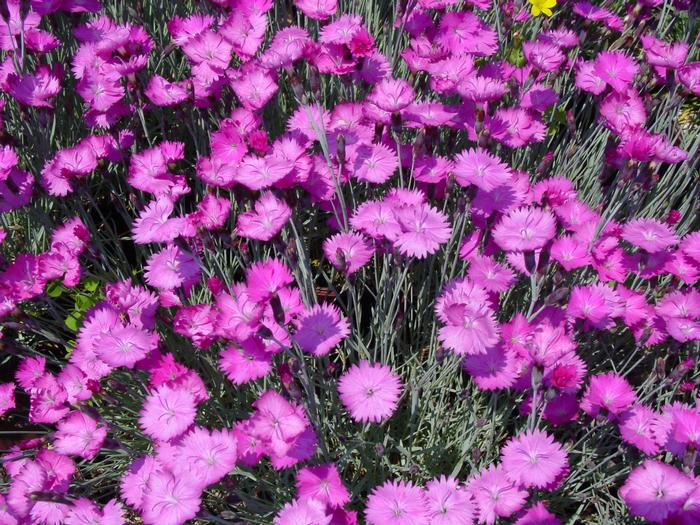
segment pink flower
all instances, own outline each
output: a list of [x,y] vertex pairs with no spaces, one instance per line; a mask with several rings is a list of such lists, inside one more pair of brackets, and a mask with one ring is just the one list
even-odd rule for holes
[[390,367],[377,363],[373,364],[365,360],[361,360],[359,364],[351,366],[338,380],[338,390],[342,403],[350,413],[352,419],[358,422],[379,422],[389,418],[396,409],[402,388],[399,376],[393,373]]
[[314,499],[299,499],[288,503],[281,509],[274,519],[274,525],[327,525],[331,522],[332,516],[326,513],[325,507],[323,503]]
[[656,38],[652,35],[642,35],[641,38],[642,45],[645,51],[647,61],[650,65],[658,67],[676,69],[682,67],[688,55],[689,47],[687,43],[683,42],[672,44]]
[[443,14],[440,20],[437,36],[437,42],[444,48],[454,54],[466,53],[478,56],[489,56],[496,53],[498,49],[498,37],[495,31],[472,12],[466,10],[462,11],[450,11]]
[[511,170],[506,164],[501,162],[499,158],[480,148],[462,152],[455,159],[455,164],[454,173],[456,181],[462,186],[466,187],[472,184],[485,191],[488,192],[509,182],[511,177]]
[[370,146],[361,146],[357,151],[357,157],[353,164],[353,176],[359,180],[369,182],[375,184],[381,184],[387,181],[394,173],[399,166],[399,162],[395,151],[383,144],[374,144]]
[[381,81],[374,89],[367,99],[370,102],[374,104],[382,110],[390,113],[399,112],[411,104],[415,98],[415,94],[412,88],[406,81],[389,78]]
[[537,42],[527,41],[522,44],[523,52],[527,61],[538,69],[543,72],[554,72],[565,62],[566,58],[557,45],[544,42]]
[[146,434],[155,439],[168,441],[182,434],[193,424],[197,411],[194,397],[189,390],[179,387],[170,387],[164,385],[149,393],[145,400],[144,405],[140,413],[139,423]]
[[697,62],[692,62],[683,66],[677,70],[677,77],[687,90],[700,97],[700,61]]
[[100,337],[96,344],[96,352],[100,359],[107,364],[113,367],[118,367],[123,366],[131,368],[139,361],[145,358],[149,353],[157,348],[158,340],[158,335],[154,333],[150,333],[131,325],[122,326],[118,325],[111,329],[109,333]]
[[196,427],[184,436],[179,443],[172,461],[173,470],[175,474],[189,480],[193,484],[197,481],[202,488],[222,480],[235,466],[237,457],[237,441],[234,435],[228,430],[210,430],[200,427]]
[[101,525],[122,525],[126,523],[123,515],[124,511],[120,503],[113,499],[106,503],[102,510],[93,502],[85,498],[80,498],[74,502],[69,513],[65,520],[65,525],[84,525],[90,523],[97,523]]
[[98,426],[97,422],[83,412],[74,411],[58,424],[56,432],[54,436],[54,446],[57,452],[67,455],[77,455],[85,459],[93,459],[100,450],[107,434],[107,428],[103,426]]
[[304,351],[318,357],[326,355],[344,339],[349,335],[350,329],[347,319],[341,316],[339,309],[335,305],[325,304],[315,305],[300,316],[296,322],[297,328],[292,340]]
[[575,85],[579,88],[587,92],[598,95],[604,92],[607,86],[606,81],[596,72],[596,61],[579,61],[577,67],[575,81]]
[[642,465],[634,469],[620,489],[619,493],[633,515],[642,517],[653,522],[660,523],[671,513],[678,511],[682,508],[686,500],[695,489],[695,484],[686,474],[667,464],[652,460],[645,460]]
[[607,411],[611,416],[615,416],[619,415],[632,405],[636,401],[637,397],[634,390],[624,378],[612,372],[592,376],[587,390],[581,402],[581,408],[588,414],[593,417],[597,416],[601,410]]
[[259,190],[268,188],[285,177],[292,169],[288,162],[268,156],[266,157],[260,157],[252,155],[248,155],[243,158],[238,167],[235,177],[236,182],[241,184],[252,190]]
[[597,57],[594,62],[594,70],[597,75],[608,84],[617,92],[624,93],[633,82],[639,68],[638,64],[631,58],[622,51],[603,51]]
[[153,75],[149,81],[144,93],[153,104],[157,106],[164,107],[173,106],[185,101],[189,96],[186,81],[174,82],[170,82],[158,75]]
[[337,8],[337,0],[294,0],[294,3],[307,17],[318,20],[324,20],[336,14]]
[[556,235],[556,219],[550,212],[533,207],[521,207],[510,212],[497,224],[493,231],[493,239],[500,248],[506,251],[532,251],[543,248]]
[[462,365],[464,369],[472,378],[478,387],[483,390],[497,390],[511,387],[515,382],[519,374],[518,363],[514,352],[500,344],[487,348],[486,353],[467,355],[464,359]]
[[468,490],[460,485],[458,480],[453,477],[442,476],[427,482],[425,492],[431,525],[471,525],[474,521],[476,510],[475,505]]
[[540,501],[529,508],[523,514],[513,525],[562,525],[562,523],[555,515],[548,511],[544,503]]
[[190,253],[182,250],[178,247],[174,245],[170,245],[149,257],[146,267],[145,278],[148,284],[162,290],[173,290],[181,286],[188,290],[199,281],[201,273],[199,263],[195,257]]
[[527,492],[520,489],[507,478],[504,466],[491,466],[490,466],[479,473],[468,482],[468,490],[472,493],[479,512],[478,518],[479,522],[489,525],[493,525],[498,517],[506,518],[521,509],[525,504]]
[[365,514],[368,525],[423,525],[429,522],[429,512],[428,503],[423,490],[409,481],[387,481],[383,485],[376,487],[368,497],[365,509]]
[[506,265],[496,262],[493,258],[480,255],[476,255],[471,258],[467,276],[476,284],[482,287],[488,291],[500,293],[509,289],[516,281],[515,273]]
[[225,374],[234,384],[241,385],[265,376],[272,370],[272,355],[266,351],[265,346],[262,340],[256,337],[251,337],[241,342],[240,347],[232,345],[221,351],[219,365],[222,370]]
[[294,279],[288,268],[282,261],[275,259],[268,259],[254,263],[246,272],[246,283],[248,296],[254,301],[262,301],[267,300],[283,288],[292,283]]
[[626,223],[623,227],[621,237],[629,243],[650,253],[655,253],[660,252],[679,242],[678,238],[674,231],[666,224],[653,219],[636,219]]
[[195,517],[199,511],[201,502],[201,488],[190,479],[184,476],[177,476],[165,470],[157,470],[150,475],[144,499],[142,517],[145,525],[181,525]]
[[219,32],[232,46],[233,50],[240,58],[242,62],[246,62],[254,57],[263,41],[267,27],[267,17],[265,12],[261,12],[256,6],[252,5],[236,9],[231,11],[228,17],[224,23],[220,25]]
[[299,470],[297,474],[296,485],[299,499],[304,500],[313,499],[325,504],[332,508],[340,508],[350,501],[350,495],[339,474],[335,464],[324,464],[313,467],[306,467]]
[[53,105],[50,99],[60,92],[61,87],[60,82],[60,76],[62,76],[62,68],[54,68],[54,70],[44,65],[40,65],[34,74],[24,74],[20,76],[13,74],[9,75],[6,81],[7,85],[7,90],[13,98],[22,104],[35,107],[43,107],[52,108]]
[[543,488],[551,486],[560,481],[567,471],[568,467],[567,455],[563,448],[550,436],[543,431],[535,430],[526,432],[510,439],[501,450],[501,457],[503,468],[507,477],[515,483],[524,488]]
[[15,384],[11,382],[9,383],[4,383],[0,384],[0,417],[15,407]]
[[243,237],[264,241],[268,241],[278,234],[291,217],[292,211],[285,201],[279,199],[271,192],[264,192],[256,202],[253,211],[244,212],[238,216],[237,229],[238,234]]
[[401,228],[402,232],[394,243],[401,254],[421,259],[436,252],[442,244],[446,243],[450,238],[452,231],[447,218],[443,213],[425,203],[415,207],[409,206],[395,210],[395,217]]
[[619,134],[630,128],[634,128],[643,126],[647,119],[646,110],[643,102],[635,90],[631,89],[624,93],[619,93],[613,92],[606,96],[599,108],[599,113],[603,119],[603,123],[612,131]]
[[401,234],[401,227],[394,213],[393,207],[386,203],[374,201],[366,201],[357,207],[350,219],[351,226],[377,240],[384,238],[394,241]]
[[351,275],[357,271],[371,260],[375,250],[365,236],[359,233],[349,232],[347,233],[339,233],[326,239],[323,244],[323,250],[326,257],[337,269],[343,272],[347,275]]
[[151,474],[161,468],[160,463],[154,458],[150,456],[141,456],[130,464],[127,470],[121,478],[120,487],[120,494],[127,503],[138,510],[142,510],[145,491]]
[[245,108],[253,110],[260,110],[271,100],[278,90],[278,86],[276,76],[271,71],[258,68],[247,68],[239,70],[231,80],[230,84],[235,93]]
[[273,456],[283,456],[290,451],[298,439],[306,430],[308,423],[302,409],[290,403],[275,391],[267,390],[252,404],[257,410],[250,419],[252,435],[264,441]]
[[619,425],[620,435],[625,442],[634,446],[646,454],[652,456],[657,454],[662,446],[666,444],[666,433],[668,430],[661,416],[649,408],[643,405],[635,405],[620,416]]

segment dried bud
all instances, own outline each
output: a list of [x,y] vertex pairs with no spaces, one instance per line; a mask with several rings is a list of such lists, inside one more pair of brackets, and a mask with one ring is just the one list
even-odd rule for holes
[[273,316],[275,320],[280,326],[284,326],[285,322],[285,312],[280,299],[278,295],[274,294],[270,300],[270,304],[273,312]]

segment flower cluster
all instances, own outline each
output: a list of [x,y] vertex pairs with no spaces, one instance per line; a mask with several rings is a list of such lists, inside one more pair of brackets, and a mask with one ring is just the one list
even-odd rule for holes
[[1,456],[0,523],[11,525],[270,523],[277,525],[557,525],[568,516],[599,522],[641,518],[664,525],[700,523],[700,408],[696,400],[700,351],[700,241],[697,182],[700,124],[694,115],[700,95],[699,7],[689,0],[592,3],[586,0],[419,0],[392,5],[372,0],[218,0],[168,3],[101,0],[8,0],[0,3],[0,419],[12,429]]

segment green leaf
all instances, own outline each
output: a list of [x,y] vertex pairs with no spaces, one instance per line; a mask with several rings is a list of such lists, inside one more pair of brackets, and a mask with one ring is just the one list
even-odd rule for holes
[[99,280],[95,278],[88,278],[83,281],[83,289],[88,292],[93,292],[97,290],[100,284]]
[[65,325],[71,330],[77,332],[79,327],[80,319],[81,318],[77,317],[75,313],[73,313],[67,317],[65,321]]
[[46,289],[47,293],[49,297],[56,298],[60,297],[63,293],[67,291],[66,287],[58,281],[51,281],[48,285]]
[[88,310],[94,306],[95,302],[94,298],[81,294],[75,295],[75,309],[79,312],[84,312]]

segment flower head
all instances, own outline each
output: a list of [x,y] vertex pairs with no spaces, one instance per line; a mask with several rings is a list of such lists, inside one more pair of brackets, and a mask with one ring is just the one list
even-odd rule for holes
[[497,224],[493,231],[493,239],[499,247],[506,251],[533,251],[544,247],[556,235],[556,220],[552,213],[535,207],[521,207],[510,212]]
[[335,306],[330,304],[320,304],[306,311],[297,321],[297,329],[292,340],[304,351],[319,357],[327,354],[344,339],[349,335],[350,329],[347,319],[341,316],[339,309]]
[[520,486],[526,488],[534,487],[543,488],[554,485],[566,473],[568,466],[567,454],[559,444],[550,436],[541,430],[528,431],[513,438],[503,447],[501,454],[502,464],[507,477]]
[[350,495],[342,480],[335,464],[325,464],[312,467],[306,467],[299,470],[297,474],[296,483],[299,498],[303,500],[314,499],[323,503],[332,508],[338,508],[343,506],[350,501]]
[[342,403],[349,412],[353,420],[360,422],[379,422],[390,417],[395,411],[402,388],[399,377],[392,372],[390,367],[377,363],[373,364],[368,361],[362,360],[359,364],[351,366],[346,373],[342,375],[338,382],[338,390]]
[[180,435],[191,426],[196,415],[196,406],[194,397],[190,391],[185,388],[175,388],[163,385],[148,395],[145,401],[140,417],[139,422],[145,433],[155,439],[166,441],[170,440]]
[[670,465],[652,460],[646,460],[642,465],[634,469],[620,489],[620,495],[629,508],[632,514],[660,524],[670,513],[680,510],[688,497],[695,489],[695,483],[684,473]]
[[368,498],[365,509],[366,520],[369,525],[423,525],[429,522],[429,508],[423,489],[414,485],[410,482],[398,481],[388,481],[374,489]]

